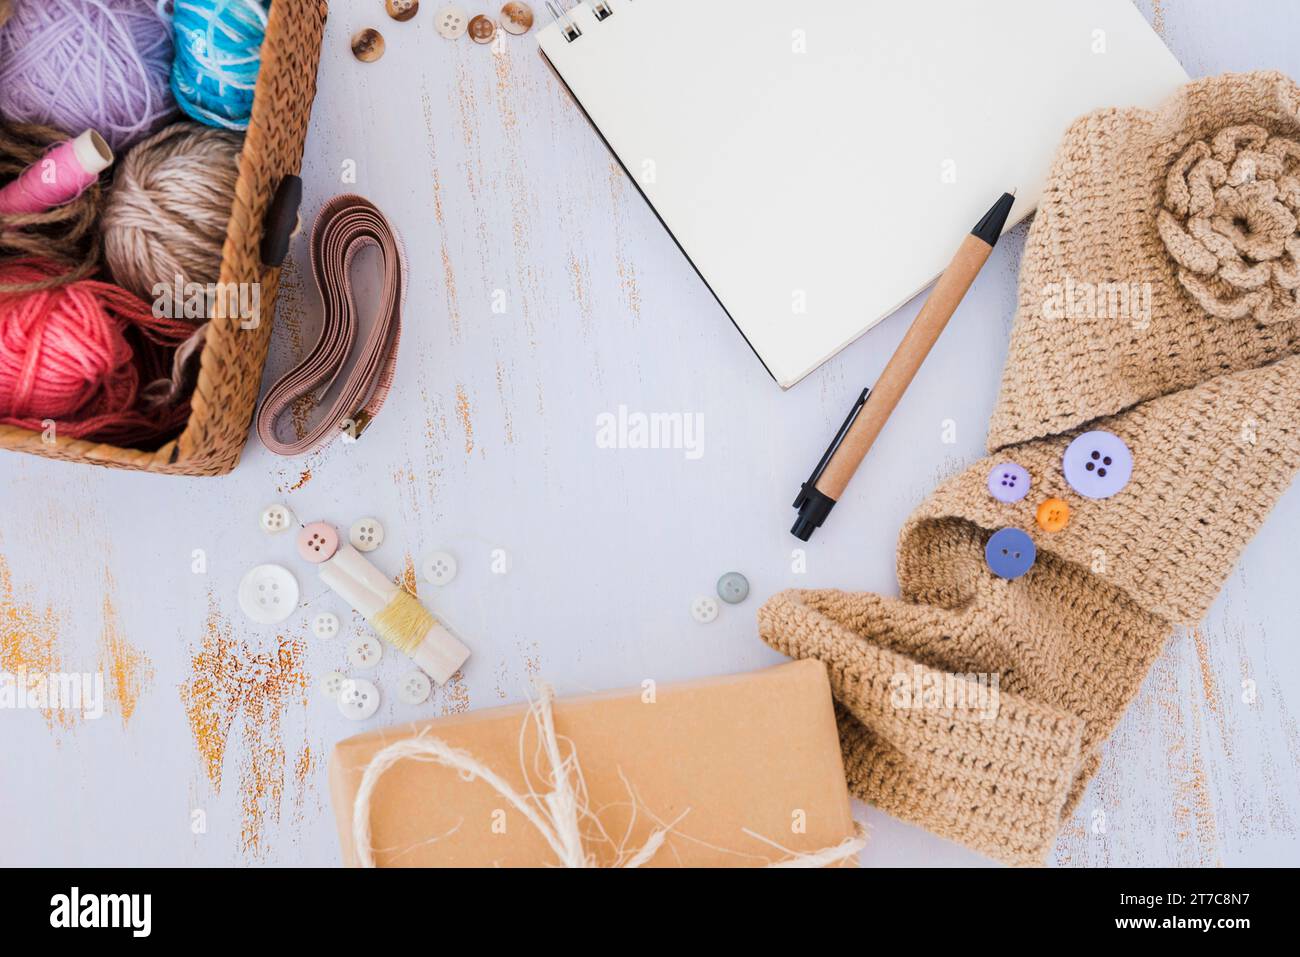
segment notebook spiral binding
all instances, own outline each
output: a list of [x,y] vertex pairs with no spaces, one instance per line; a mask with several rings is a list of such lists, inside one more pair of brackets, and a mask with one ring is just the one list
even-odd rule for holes
[[[583,35],[580,28],[567,12],[559,9],[553,0],[546,0],[546,5],[553,17],[560,25],[561,32],[567,42],[572,42]],[[612,5],[604,0],[597,0],[591,4],[593,13],[598,21],[602,21],[613,15]]]

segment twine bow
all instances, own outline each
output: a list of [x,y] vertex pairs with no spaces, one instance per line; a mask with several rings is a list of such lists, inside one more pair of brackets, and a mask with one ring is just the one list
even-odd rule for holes
[[[373,792],[381,776],[403,759],[435,763],[456,770],[465,781],[484,780],[542,834],[561,867],[572,868],[597,867],[597,857],[585,846],[581,824],[590,821],[603,833],[598,820],[589,808],[585,784],[575,750],[563,751],[553,723],[554,690],[549,685],[541,684],[539,698],[531,704],[520,732],[521,762],[524,737],[531,722],[538,730],[541,748],[550,770],[543,775],[550,789],[540,794],[530,786],[525,796],[471,754],[425,732],[388,745],[375,754],[366,767],[353,806],[353,834],[357,857],[361,867],[376,867],[371,839],[370,811]],[[746,828],[741,831],[787,855],[768,867],[822,867],[854,858],[866,844],[864,827],[858,823],[855,836],[813,853],[794,852]],[[689,809],[672,822],[657,825],[640,848],[630,851],[620,847],[614,867],[636,868],[652,860]]]

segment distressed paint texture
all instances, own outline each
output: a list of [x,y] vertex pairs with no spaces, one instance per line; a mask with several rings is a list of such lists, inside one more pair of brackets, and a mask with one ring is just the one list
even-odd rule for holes
[[122,631],[114,601],[115,586],[110,574],[105,586],[107,591],[102,604],[103,624],[101,633],[99,667],[105,676],[105,690],[107,698],[115,704],[124,727],[130,722],[140,698],[153,682],[155,672],[150,658],[129,640]]
[[1229,621],[1180,632],[1171,640],[1106,748],[1104,764],[1073,819],[1062,830],[1055,856],[1057,864],[1095,866],[1127,865],[1222,866],[1257,842],[1300,840],[1300,748],[1294,736],[1296,706],[1285,686],[1270,680],[1262,690],[1248,677],[1237,656],[1245,643],[1237,625]]
[[253,859],[265,856],[269,848],[263,843],[267,823],[280,821],[283,803],[291,781],[302,791],[312,766],[307,745],[301,745],[291,769],[288,764],[290,751],[282,733],[286,712],[293,707],[306,708],[308,677],[305,665],[306,642],[301,638],[277,634],[272,641],[254,643],[237,636],[230,620],[222,613],[214,596],[210,596],[208,616],[199,639],[191,651],[189,676],[179,689],[203,775],[218,795],[232,770],[236,776],[241,816],[239,848]]
[[[162,864],[336,864],[338,844],[323,771],[333,743],[357,731],[522,699],[540,677],[566,694],[751,670],[780,660],[755,637],[754,610],[764,596],[786,586],[894,590],[897,528],[933,486],[980,457],[1014,314],[1023,226],[1006,236],[930,357],[819,542],[797,551],[789,536],[789,501],[859,390],[875,378],[920,305],[912,302],[789,393],[773,384],[526,36],[488,46],[440,40],[424,14],[390,31],[384,59],[360,65],[350,56],[348,16],[330,16],[302,173],[304,226],[333,194],[357,191],[386,211],[401,236],[410,266],[397,374],[384,409],[362,438],[300,459],[277,459],[252,440],[234,474],[209,480],[140,476],[0,453],[0,669],[103,666],[112,719],[87,728],[71,713],[0,715],[0,763],[40,761],[48,789],[7,791],[0,833],[5,862]],[[1296,864],[1300,859],[1300,710],[1291,681],[1300,670],[1300,592],[1292,583],[1300,494],[1280,502],[1203,627],[1175,637],[1106,748],[1102,768],[1059,838],[1054,861],[1060,865]],[[367,676],[381,689],[381,711],[358,727],[315,684],[329,670],[348,671],[346,641],[367,629],[296,556],[290,535],[266,536],[256,524],[259,509],[280,499],[302,520],[327,519],[343,529],[367,514],[385,523],[385,542],[371,559],[453,624],[474,652],[464,670],[417,708],[400,703],[395,691],[410,662],[392,649]],[[1193,75],[1270,66],[1300,77],[1296,5],[1280,0],[1240,5],[1138,0],[1141,9]],[[704,457],[595,448],[593,421],[622,404],[637,412],[700,412],[706,420]],[[320,308],[303,233],[282,270],[267,381],[301,361],[320,334]],[[269,561],[288,566],[300,581],[303,607],[280,627],[256,627],[237,611],[235,588],[248,566]],[[987,864],[966,850],[862,808],[874,833],[864,864]],[[690,619],[689,604],[733,568],[749,576],[754,596],[703,628]],[[420,560],[437,548],[458,556],[458,579],[441,589],[416,580]],[[316,611],[334,611],[345,625],[338,640],[316,640],[308,625]],[[302,436],[319,408],[313,396],[294,405],[283,437]],[[511,556],[509,573],[490,571],[496,547]],[[205,551],[206,570],[192,569],[193,550]]]
[[[35,602],[17,594],[8,564],[4,556],[0,554],[0,671],[16,676],[55,673],[63,670],[63,658],[59,642],[60,617],[51,606],[41,607]],[[47,707],[41,710],[50,731],[70,729],[78,719],[78,712]],[[13,716],[3,715],[7,720]]]

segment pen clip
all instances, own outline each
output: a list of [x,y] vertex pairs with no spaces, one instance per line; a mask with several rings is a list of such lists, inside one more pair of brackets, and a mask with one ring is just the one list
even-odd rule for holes
[[813,488],[866,402],[870,392],[870,387],[863,390],[808,479],[801,487],[801,491],[792,505],[796,508],[801,508],[808,497],[809,490]]

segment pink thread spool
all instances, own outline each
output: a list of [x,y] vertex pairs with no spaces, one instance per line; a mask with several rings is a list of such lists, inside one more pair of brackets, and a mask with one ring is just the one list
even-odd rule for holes
[[39,213],[70,202],[95,183],[99,174],[113,162],[113,154],[106,141],[95,130],[87,130],[74,139],[57,143],[40,159],[32,163],[15,179],[0,189],[0,215],[21,215]]

